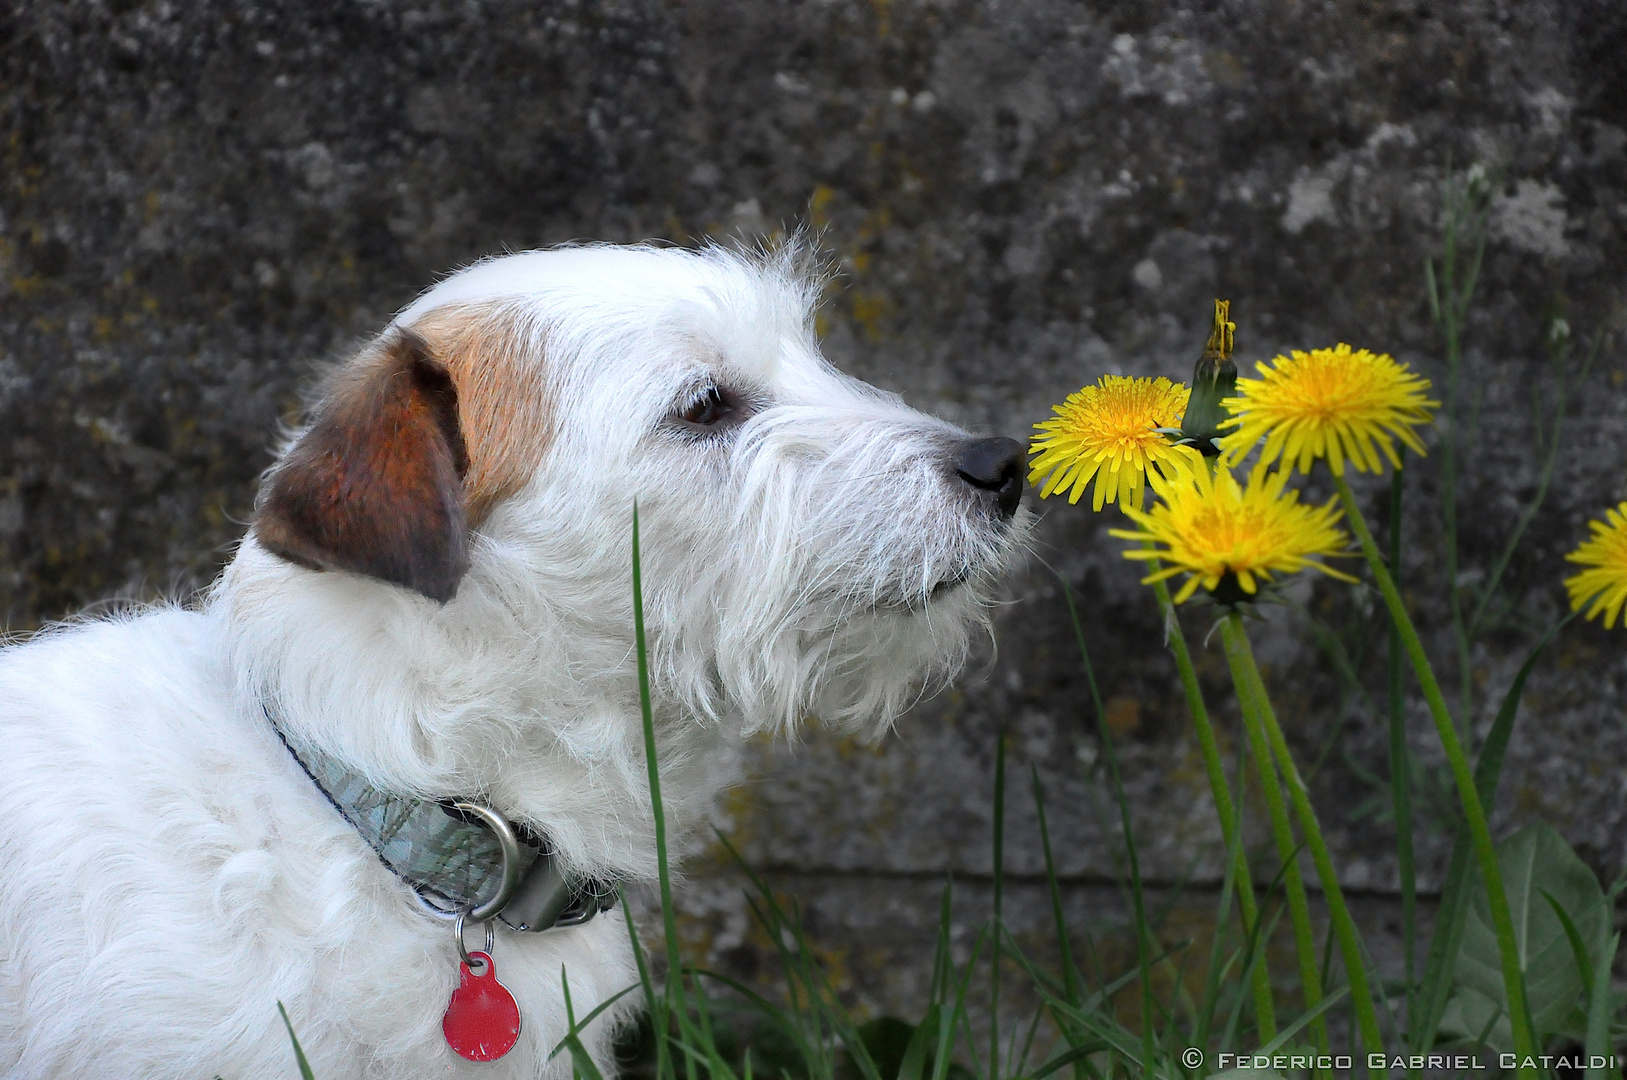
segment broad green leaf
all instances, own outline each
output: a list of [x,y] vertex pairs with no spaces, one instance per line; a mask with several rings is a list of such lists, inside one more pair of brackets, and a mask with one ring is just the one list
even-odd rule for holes
[[[1546,824],[1535,824],[1506,839],[1498,849],[1533,1026],[1542,1035],[1565,1033],[1580,1036],[1586,1021],[1580,1003],[1587,978],[1580,969],[1563,921],[1554,910],[1555,903],[1567,913],[1591,961],[1604,950],[1611,921],[1603,891],[1594,875],[1558,833]],[[1477,884],[1466,918],[1455,968],[1455,988],[1439,1028],[1444,1034],[1476,1040],[1484,1030],[1487,1044],[1502,1051],[1511,1048],[1512,1042],[1498,948],[1483,882]]]

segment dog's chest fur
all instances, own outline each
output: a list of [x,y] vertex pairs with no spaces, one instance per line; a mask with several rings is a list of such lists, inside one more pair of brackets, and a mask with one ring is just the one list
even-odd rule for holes
[[16,1077],[289,1075],[293,1056],[273,1003],[284,1001],[319,1077],[533,1076],[564,1028],[559,971],[569,970],[575,1005],[584,1010],[635,978],[626,929],[617,912],[580,927],[537,935],[503,934],[496,955],[501,980],[516,994],[525,1020],[520,1046],[501,1062],[476,1066],[448,1053],[439,1025],[459,964],[448,928],[415,912],[401,885],[313,787],[260,715],[238,701],[218,614],[171,610],[60,631],[8,652],[0,667],[0,737],[4,742],[0,926],[7,946],[0,981],[0,1074]]

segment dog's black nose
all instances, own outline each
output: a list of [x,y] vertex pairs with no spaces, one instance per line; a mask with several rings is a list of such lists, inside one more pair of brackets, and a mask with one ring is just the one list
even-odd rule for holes
[[1008,518],[1015,514],[1024,488],[1025,449],[1021,443],[1006,437],[989,437],[968,440],[961,445],[955,464],[957,476],[969,485],[993,494],[1001,515]]

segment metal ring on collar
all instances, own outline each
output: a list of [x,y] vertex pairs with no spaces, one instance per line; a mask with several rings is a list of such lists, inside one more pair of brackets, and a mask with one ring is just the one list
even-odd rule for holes
[[[455,918],[454,932],[458,950],[463,963],[470,967],[471,971],[475,970],[476,965],[467,949],[464,934],[466,918],[466,913],[460,912]],[[492,953],[495,941],[495,931],[491,921],[484,922],[485,938],[483,951],[488,957]]]
[[479,922],[488,921],[500,913],[513,897],[521,881],[521,857],[519,841],[509,821],[488,807],[473,803],[460,801],[453,804],[455,809],[477,816],[488,825],[499,842],[502,856],[501,877],[497,891],[487,902],[467,911],[467,918]]

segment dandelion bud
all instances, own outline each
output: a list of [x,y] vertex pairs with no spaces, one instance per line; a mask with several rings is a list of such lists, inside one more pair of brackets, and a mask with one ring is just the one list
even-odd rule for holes
[[1193,447],[1206,457],[1217,456],[1220,452],[1215,440],[1222,434],[1220,428],[1230,425],[1231,413],[1222,402],[1233,395],[1238,375],[1236,367],[1230,358],[1235,324],[1229,321],[1229,301],[1216,299],[1215,303],[1214,324],[1203,355],[1195,366],[1189,403],[1182,422],[1179,443]]
[[1482,163],[1477,162],[1466,171],[1464,184],[1465,192],[1471,200],[1481,200],[1490,194],[1492,189],[1492,181],[1485,167]]

